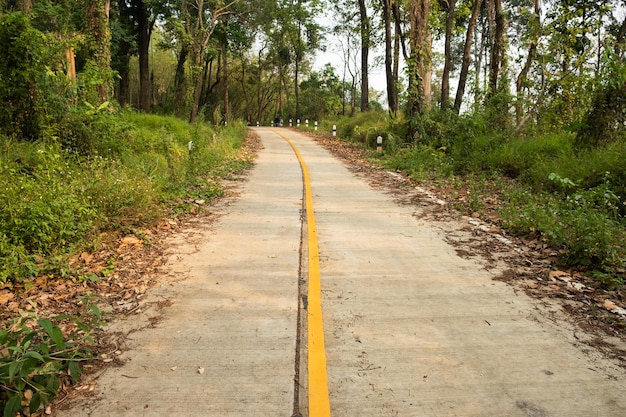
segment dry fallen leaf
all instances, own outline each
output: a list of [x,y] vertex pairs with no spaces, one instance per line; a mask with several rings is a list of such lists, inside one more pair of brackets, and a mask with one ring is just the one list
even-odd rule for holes
[[568,282],[569,280],[567,279],[571,278],[571,274],[567,272],[558,270],[554,271],[550,271],[549,274],[549,278],[552,280],[559,279],[563,281]]
[[14,298],[14,294],[12,292],[6,291],[0,291],[0,305],[4,305],[6,304]]
[[128,245],[141,244],[142,242],[140,239],[133,235],[128,235],[130,236],[127,236],[122,239],[122,243]]

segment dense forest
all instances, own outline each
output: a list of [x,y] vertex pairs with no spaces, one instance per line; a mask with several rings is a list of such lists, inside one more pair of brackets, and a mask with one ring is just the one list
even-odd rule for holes
[[[581,145],[593,145],[609,139],[623,120],[623,46],[626,24],[623,1],[507,1],[497,0],[343,1],[326,3],[320,0],[188,1],[30,1],[2,1],[2,70],[2,130],[10,137],[36,138],[45,133],[42,126],[57,123],[67,108],[88,103],[96,107],[111,101],[147,112],[172,114],[195,121],[199,114],[216,123],[238,118],[250,123],[273,121],[274,117],[320,119],[379,108],[368,81],[372,67],[385,69],[384,100],[392,116],[401,113],[415,120],[434,108],[466,113],[489,111],[495,123],[521,130],[531,125],[544,127],[567,126],[578,129]],[[338,62],[315,70],[310,65],[316,54],[331,45]],[[415,125],[409,140],[419,140]]]
[[[63,385],[79,380],[82,362],[97,354],[96,334],[113,300],[90,298],[90,291],[110,280],[120,256],[110,246],[125,241],[149,245],[149,228],[185,214],[193,213],[222,192],[219,181],[241,172],[249,163],[240,155],[247,125],[269,124],[278,119],[319,121],[322,130],[338,124],[339,136],[372,149],[377,136],[384,136],[384,153],[370,155],[388,169],[401,171],[413,180],[444,184],[459,210],[479,214],[489,201],[499,201],[496,220],[508,233],[539,241],[557,255],[559,267],[576,268],[592,280],[585,285],[610,292],[615,300],[623,300],[626,275],[626,157],[626,0],[210,0],[70,0],[0,0],[0,319],[7,324],[0,331],[0,404],[5,416],[41,412]],[[28,297],[33,290],[51,295],[61,286],[74,288],[80,303],[38,305]],[[320,66],[318,56],[332,56],[331,62]],[[383,81],[372,82],[375,73],[384,73]],[[91,260],[98,254],[107,254],[99,263]],[[610,322],[624,327],[623,317]]]

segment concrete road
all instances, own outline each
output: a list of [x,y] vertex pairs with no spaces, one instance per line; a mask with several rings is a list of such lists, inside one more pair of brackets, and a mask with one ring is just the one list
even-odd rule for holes
[[[458,257],[437,228],[413,216],[414,209],[397,206],[390,197],[370,187],[310,139],[288,129],[257,128],[265,146],[241,195],[212,227],[199,225],[194,234],[179,239],[169,266],[172,273],[182,274],[184,279],[162,285],[151,293],[151,300],[170,300],[160,322],[131,334],[130,349],[122,355],[127,364],[102,373],[96,384],[97,399],[84,399],[59,416],[289,416],[293,415],[302,196],[302,174],[292,148],[276,131],[290,138],[305,160],[310,176],[319,250],[327,378],[331,414],[336,417],[387,416],[618,417],[626,415],[626,376],[624,370],[592,349],[579,345],[570,326],[552,320],[542,305],[493,278],[498,271],[486,271],[480,263]],[[300,395],[301,409],[306,416],[306,398]],[[300,378],[302,392],[306,390],[306,378]]]

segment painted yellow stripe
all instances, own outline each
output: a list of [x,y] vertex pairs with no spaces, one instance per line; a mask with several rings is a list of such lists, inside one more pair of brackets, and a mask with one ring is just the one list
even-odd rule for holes
[[328,386],[321,297],[321,278],[318,243],[310,179],[308,169],[299,151],[293,142],[280,133],[275,132],[290,144],[298,159],[302,169],[305,192],[305,203],[308,237],[308,331],[307,335],[308,351],[308,403],[309,417],[330,417],[330,407]]

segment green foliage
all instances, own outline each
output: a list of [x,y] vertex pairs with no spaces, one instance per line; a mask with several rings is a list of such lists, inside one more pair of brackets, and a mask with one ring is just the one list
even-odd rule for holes
[[53,317],[41,317],[37,312],[34,303],[31,310],[22,313],[0,331],[0,372],[0,408],[6,417],[11,417],[20,413],[29,415],[50,402],[63,382],[70,381],[75,382],[79,379],[81,372],[80,362],[90,359],[92,355],[93,336],[102,326],[102,314],[91,298],[87,297],[81,300],[83,306],[79,315],[75,317],[64,315]]
[[405,172],[418,181],[422,181],[431,178],[447,177],[451,174],[452,168],[451,164],[447,160],[444,152],[422,144],[417,144],[402,148],[394,152],[390,152],[384,159],[384,163],[387,168],[395,171],[397,170]]
[[42,76],[45,63],[45,43],[43,34],[31,27],[29,20],[23,13],[9,13],[0,15],[0,73],[0,128],[0,132],[13,137],[32,139],[37,138],[40,132],[45,110],[43,106],[42,92],[38,84]]
[[509,196],[509,201],[500,212],[505,223],[513,232],[523,234],[534,234],[553,246],[564,249],[562,260],[565,264],[610,270],[623,267],[626,259],[626,249],[620,244],[626,236],[624,225],[616,217],[614,208],[618,198],[604,187],[585,190],[580,190],[572,181],[553,175],[554,180],[561,187],[577,189],[576,193],[569,195],[565,200],[548,193],[534,193],[526,189],[518,189]]
[[[495,178],[507,202],[501,209],[501,216],[506,226],[514,233],[538,237],[561,251],[563,263],[608,272],[622,269],[626,260],[626,250],[621,244],[626,236],[625,222],[626,208],[626,140],[616,140],[602,147],[582,151],[576,148],[576,135],[572,132],[555,130],[541,135],[531,131],[519,135],[506,129],[493,129],[486,115],[457,116],[448,112],[430,112],[419,117],[418,142],[406,143],[406,125],[402,120],[390,122],[368,114],[349,120],[336,122],[339,128],[340,137],[348,137],[371,148],[373,139],[380,131],[388,139],[383,158],[376,157],[389,169],[402,171],[419,181],[430,179],[463,177],[465,189],[470,191],[459,203],[463,210],[480,211],[484,206],[483,195],[493,192],[484,188]],[[498,181],[503,176],[515,181]]]
[[[65,131],[68,136],[52,137],[49,141],[23,142],[5,138],[0,149],[0,282],[27,280],[51,268],[56,270],[53,275],[62,275],[55,256],[68,253],[86,245],[101,232],[151,225],[173,208],[178,213],[191,210],[190,198],[208,201],[221,193],[216,179],[228,176],[244,167],[246,162],[237,158],[237,152],[246,133],[246,127],[239,122],[219,131],[202,122],[192,126],[186,122],[175,118],[124,112],[117,113],[84,106],[82,110],[68,113],[64,126],[76,127]],[[195,144],[190,152],[187,144],[191,141]],[[41,262],[41,258],[50,259],[51,263]]]
[[386,114],[381,112],[369,111],[370,112],[359,113],[354,117],[342,117],[332,122],[337,126],[337,133],[339,137],[345,138],[362,143],[368,147],[372,148],[376,148],[376,138],[380,135],[386,141],[390,133],[395,136],[395,133]]

